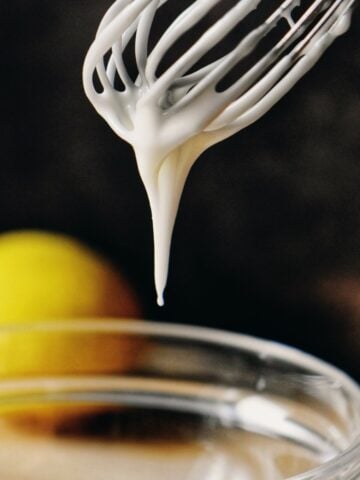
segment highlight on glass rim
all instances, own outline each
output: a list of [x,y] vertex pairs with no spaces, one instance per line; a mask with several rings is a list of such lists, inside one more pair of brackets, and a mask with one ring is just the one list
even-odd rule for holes
[[36,480],[351,480],[360,477],[360,245],[359,82],[360,21],[357,0],[92,0],[85,2],[25,2],[21,0],[0,5],[5,42],[2,47],[3,85],[0,238],[0,479]]

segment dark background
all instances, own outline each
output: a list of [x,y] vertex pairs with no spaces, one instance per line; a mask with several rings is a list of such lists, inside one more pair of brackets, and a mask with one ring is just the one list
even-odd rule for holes
[[175,229],[165,308],[159,309],[155,304],[152,274],[152,234],[149,208],[130,147],[119,140],[86,100],[81,83],[82,62],[101,18],[111,0],[40,1],[4,0],[0,3],[1,61],[1,96],[0,229],[38,228],[69,233],[105,254],[128,276],[142,300],[146,318],[215,326],[285,342],[314,353],[342,367],[360,380],[360,161],[359,156],[360,80],[360,14],[355,15],[351,31],[337,41],[320,62],[270,113],[249,129],[206,152],[193,168],[185,189]]

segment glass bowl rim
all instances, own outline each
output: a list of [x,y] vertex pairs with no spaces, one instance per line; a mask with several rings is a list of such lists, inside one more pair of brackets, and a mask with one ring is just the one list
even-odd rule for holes
[[[259,338],[215,328],[175,323],[157,322],[145,320],[138,320],[122,318],[108,318],[104,319],[94,318],[74,319],[43,321],[37,321],[29,323],[7,324],[2,324],[0,328],[0,334],[46,332],[108,333],[156,336],[179,338],[186,340],[195,340],[202,343],[216,344],[220,346],[260,353],[262,358],[272,356],[280,360],[285,360],[292,364],[308,368],[331,378],[340,383],[353,400],[360,404],[360,386],[348,375],[336,367],[312,355],[290,346],[274,341]],[[360,457],[360,431],[359,434],[351,445],[337,456],[316,468],[302,474],[292,477],[286,480],[314,480],[318,478],[327,478],[326,474],[331,474],[339,468]]]

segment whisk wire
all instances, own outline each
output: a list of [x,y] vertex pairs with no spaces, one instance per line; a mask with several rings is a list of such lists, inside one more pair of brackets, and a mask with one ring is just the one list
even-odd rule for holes
[[170,24],[161,37],[150,54],[147,62],[146,75],[151,79],[155,80],[158,67],[161,60],[169,49],[181,36],[195,25],[217,4],[222,0],[194,0],[196,1],[187,8]]
[[146,8],[141,15],[139,20],[138,25],[136,32],[135,49],[135,55],[137,67],[139,74],[140,79],[142,85],[148,85],[148,82],[146,74],[146,66],[147,62],[148,52],[149,37],[151,28],[156,12],[159,7],[160,0],[156,0],[151,3]]
[[340,18],[348,13],[351,7],[355,4],[355,0],[336,0],[326,11],[321,19],[317,23],[314,27],[303,40],[299,43],[294,51],[294,55],[300,55],[314,39],[318,39],[321,35],[328,31]]
[[194,45],[169,67],[167,71],[162,74],[157,80],[154,85],[150,95],[154,98],[159,98],[163,91],[169,89],[175,80],[187,72],[213,47],[223,40],[227,33],[246,17],[250,12],[254,10],[261,0],[240,0],[237,4],[228,11],[207,30],[203,34],[194,44]]

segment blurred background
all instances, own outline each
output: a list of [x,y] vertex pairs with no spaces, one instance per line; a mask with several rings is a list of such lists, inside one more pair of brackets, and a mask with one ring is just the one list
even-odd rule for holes
[[[68,234],[107,258],[112,267],[118,269],[136,294],[142,316],[149,319],[218,327],[287,343],[313,353],[341,367],[360,380],[360,164],[359,156],[360,81],[360,11],[355,16],[351,30],[336,42],[319,63],[270,113],[253,126],[206,152],[195,165],[187,182],[175,227],[165,308],[156,307],[153,280],[152,233],[150,211],[130,147],[118,139],[85,98],[81,81],[82,63],[100,20],[112,0],[77,0],[57,2],[14,0],[0,3],[1,59],[1,92],[0,231],[32,229]],[[4,294],[0,290],[0,313]]]

